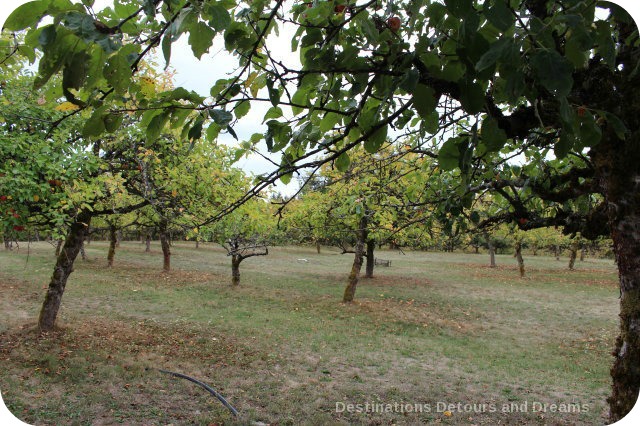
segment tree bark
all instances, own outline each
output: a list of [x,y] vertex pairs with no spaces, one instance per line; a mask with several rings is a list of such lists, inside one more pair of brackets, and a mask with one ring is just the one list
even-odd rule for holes
[[363,261],[365,241],[367,237],[367,218],[365,214],[359,221],[359,228],[356,233],[357,237],[356,240],[354,260],[350,274],[348,279],[348,283],[343,296],[343,303],[351,303],[354,299],[357,285]]
[[491,268],[495,268],[496,267],[495,254],[495,247],[492,245],[494,244],[489,243],[489,247],[490,262],[490,266]]
[[108,268],[113,266],[116,248],[118,246],[117,231],[116,225],[112,224],[109,227],[110,244],[107,257],[108,263]]
[[159,233],[162,251],[163,253],[163,271],[170,271],[171,267],[170,266],[170,256],[171,256],[169,240],[168,232],[167,231],[168,223],[166,219],[161,219],[159,226]]
[[145,252],[147,252],[147,253],[151,251],[150,249],[151,243],[151,234],[147,233],[146,235],[145,242]]
[[315,243],[316,246],[317,254],[321,254],[321,245],[319,241],[317,239]]
[[[615,422],[625,417],[635,405],[640,391],[640,152],[637,148],[640,132],[636,131],[623,142],[608,134],[593,151],[597,176],[603,184],[605,197],[608,207],[609,226],[619,275],[620,289],[620,332],[612,354],[615,358],[611,371],[612,381],[612,394],[608,399],[610,410],[610,422]],[[637,113],[632,117],[628,117],[629,122],[637,122]]]
[[569,270],[574,270],[576,258],[577,258],[578,244],[577,242],[573,242],[570,247],[570,253],[569,264],[568,266]]
[[519,273],[521,278],[525,276],[525,272],[524,261],[522,255],[522,243],[518,241],[515,245],[515,256],[517,260],[519,269]]
[[375,248],[375,241],[369,239],[366,243],[366,261],[365,274],[365,278],[373,278],[375,262],[374,252]]
[[69,232],[59,255],[57,259],[44,302],[41,309],[38,322],[40,330],[45,331],[49,331],[53,329],[60,306],[62,298],[68,278],[73,271],[73,264],[79,252],[92,216],[87,212],[80,212],[77,217],[75,222],[71,225]]
[[195,248],[198,249],[199,247],[199,241],[200,240],[196,239],[195,244]]
[[62,239],[58,239],[57,242],[55,253],[55,256],[58,257],[59,257],[62,249],[63,243],[64,242]]
[[232,255],[232,286],[235,287],[239,286],[240,282],[240,263],[242,262],[243,258],[239,255]]
[[86,262],[87,258],[84,245],[84,239],[81,244],[80,249],[81,259]]

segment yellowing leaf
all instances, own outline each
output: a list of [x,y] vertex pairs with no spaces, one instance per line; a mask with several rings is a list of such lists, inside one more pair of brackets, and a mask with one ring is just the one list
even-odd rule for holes
[[55,108],[55,110],[65,112],[69,111],[73,111],[79,109],[79,106],[70,102],[67,101],[62,103]]
[[33,200],[34,202],[38,202],[40,198],[39,195],[33,195]]
[[142,77],[140,80],[140,91],[143,95],[148,97],[153,95],[154,94],[156,90],[155,88],[156,84],[154,80],[152,78],[148,77]]
[[178,193],[177,194],[177,190],[173,189],[171,193],[172,197],[176,197]]

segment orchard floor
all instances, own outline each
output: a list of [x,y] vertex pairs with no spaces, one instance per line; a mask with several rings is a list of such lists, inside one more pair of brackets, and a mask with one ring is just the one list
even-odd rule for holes
[[[241,265],[242,281],[240,288],[230,288],[230,258],[210,243],[196,250],[191,243],[176,243],[172,249],[172,273],[161,273],[162,256],[157,242],[148,254],[141,243],[126,242],[117,250],[115,267],[106,268],[106,243],[94,242],[87,246],[88,261],[78,260],[65,292],[56,332],[42,335],[36,329],[37,316],[54,263],[53,247],[47,243],[22,244],[19,251],[0,251],[0,390],[5,403],[16,416],[31,424],[142,424],[325,424],[605,424],[610,381],[611,352],[617,332],[618,296],[615,266],[611,260],[587,259],[568,272],[566,259],[526,256],[527,278],[520,279],[512,256],[497,256],[498,268],[488,268],[488,255],[382,251],[376,255],[392,261],[391,267],[377,267],[374,279],[361,279],[353,305],[339,303],[352,257],[325,247],[320,255],[311,248],[272,248],[268,257],[249,258]],[[211,394],[189,382],[157,372],[158,368],[184,373],[204,381],[224,395],[241,413],[236,420]]]

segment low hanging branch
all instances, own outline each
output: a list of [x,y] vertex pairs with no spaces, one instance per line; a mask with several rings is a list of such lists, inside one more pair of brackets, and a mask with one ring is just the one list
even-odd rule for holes
[[160,372],[171,375],[177,377],[185,379],[202,387],[218,399],[234,416],[238,417],[238,412],[233,406],[228,403],[226,399],[215,390],[209,386],[205,383],[184,374],[170,371],[161,369],[158,369]]

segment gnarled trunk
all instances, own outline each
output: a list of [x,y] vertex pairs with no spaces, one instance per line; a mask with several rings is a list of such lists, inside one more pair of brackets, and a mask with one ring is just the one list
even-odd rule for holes
[[168,223],[166,219],[161,219],[159,226],[159,233],[161,246],[163,254],[163,271],[170,271],[171,267],[170,266],[170,260],[171,254],[170,250],[169,237],[167,230]]
[[640,151],[637,147],[640,132],[636,132],[625,141],[619,141],[609,135],[597,146],[595,158],[597,176],[603,184],[608,210],[609,225],[613,242],[615,257],[618,268],[620,285],[620,331],[613,353],[615,360],[611,370],[612,382],[612,393],[608,400],[610,408],[610,421],[615,422],[626,416],[635,405],[640,391]]
[[524,261],[522,255],[522,243],[518,241],[515,245],[515,257],[516,257],[519,269],[519,273],[521,278],[525,276],[525,272]]
[[112,267],[114,260],[116,248],[118,244],[117,235],[117,227],[112,223],[109,227],[109,232],[110,242],[107,259],[108,263],[107,267]]
[[49,331],[53,329],[68,278],[73,271],[73,265],[82,245],[89,224],[92,216],[87,212],[82,212],[78,214],[75,222],[71,226],[69,232],[58,256],[43,305],[41,309],[38,322],[39,326],[42,331]]
[[375,261],[374,253],[375,247],[375,241],[369,239],[366,243],[366,255],[365,278],[373,278],[374,269]]
[[350,274],[348,278],[348,283],[343,296],[343,303],[349,303],[354,300],[357,285],[359,278],[364,256],[365,247],[365,243],[367,236],[367,220],[366,215],[359,220],[359,228],[356,233],[356,240],[354,260]]

